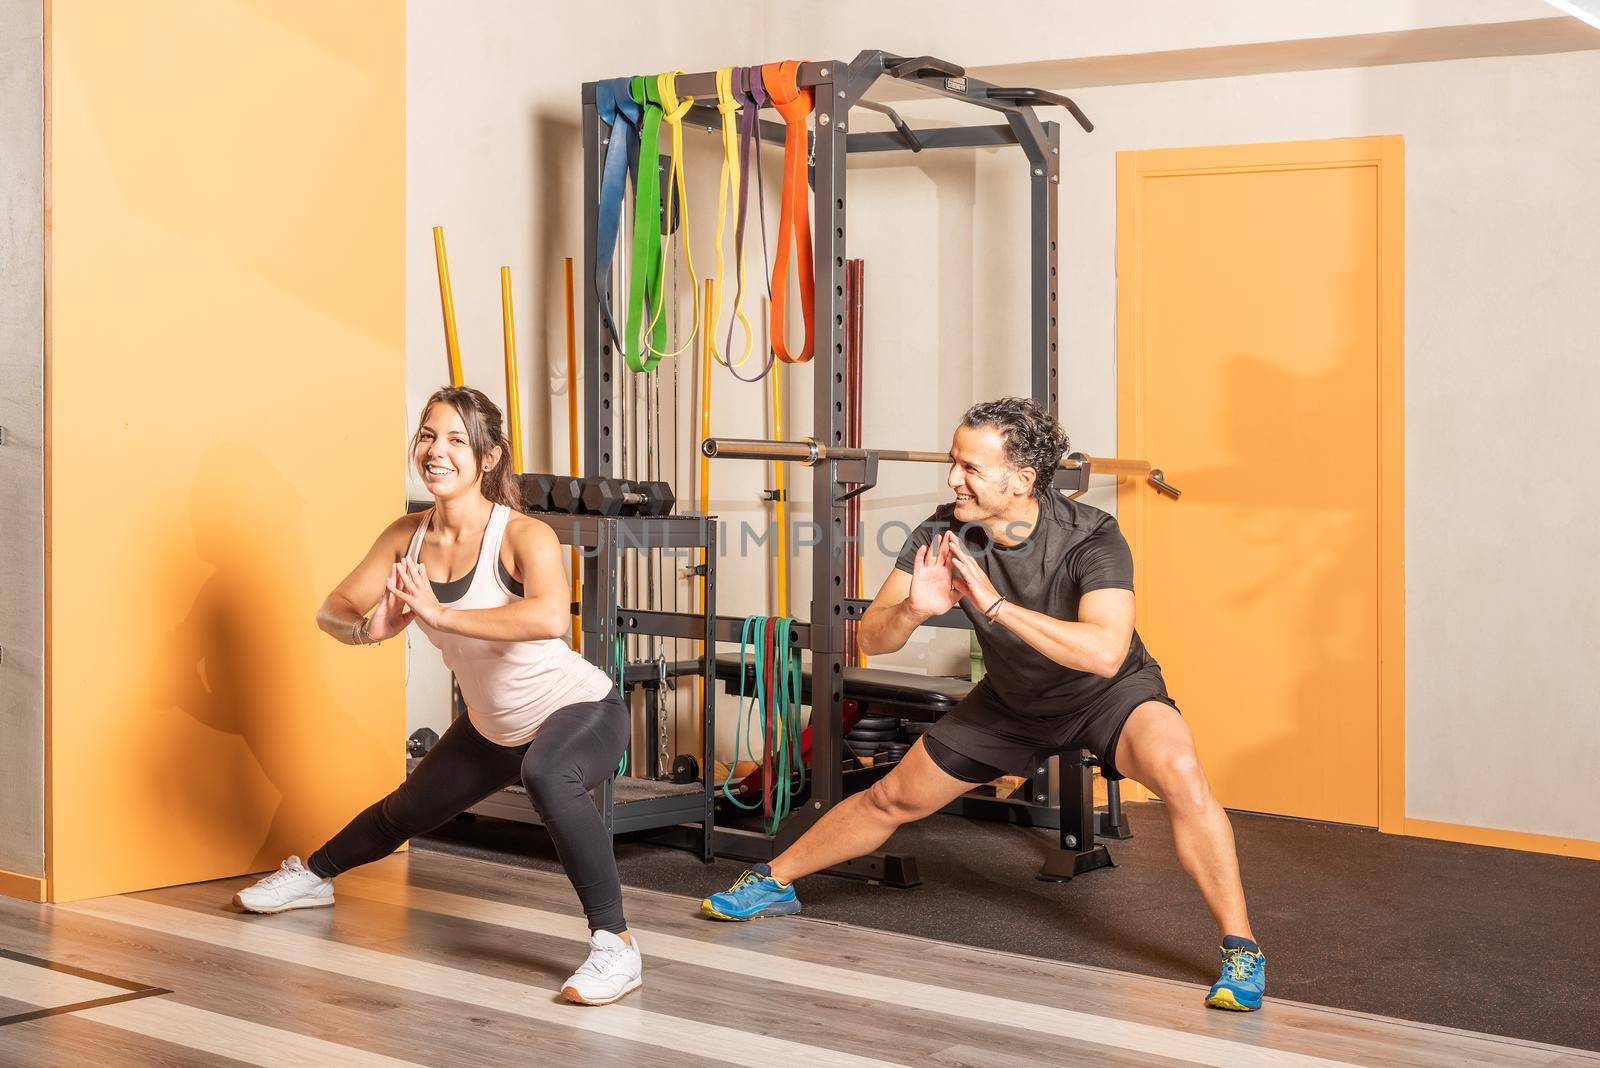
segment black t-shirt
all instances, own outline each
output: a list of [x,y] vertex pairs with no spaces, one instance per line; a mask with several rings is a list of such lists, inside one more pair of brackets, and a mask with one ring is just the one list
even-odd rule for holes
[[[1133,590],[1132,554],[1113,516],[1052,490],[1040,499],[1037,524],[1024,541],[1014,546],[996,545],[982,524],[969,524],[960,532],[968,552],[975,558],[997,590],[1012,603],[1065,621],[1077,621],[1081,595],[1104,588]],[[985,658],[986,683],[1010,711],[1023,716],[1060,716],[1092,700],[1120,679],[1155,663],[1135,630],[1125,661],[1113,679],[1071,669],[1050,660],[1002,625],[984,620],[979,607],[964,598],[959,606],[972,622]],[[954,527],[954,504],[947,504],[912,531],[896,561],[896,568],[911,574],[918,549],[937,541],[944,531]]]

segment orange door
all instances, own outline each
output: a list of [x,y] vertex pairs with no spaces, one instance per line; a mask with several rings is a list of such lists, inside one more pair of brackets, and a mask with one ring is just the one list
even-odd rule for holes
[[1118,267],[1119,455],[1150,460],[1184,493],[1179,501],[1157,497],[1147,485],[1124,484],[1118,508],[1135,553],[1140,629],[1194,732],[1211,784],[1226,807],[1364,825],[1390,824],[1401,817],[1401,407],[1401,147],[1399,137],[1121,153],[1118,162]]

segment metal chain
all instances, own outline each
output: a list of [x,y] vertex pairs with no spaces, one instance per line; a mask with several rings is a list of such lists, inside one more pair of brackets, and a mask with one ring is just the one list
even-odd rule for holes
[[668,719],[662,698],[668,693],[667,683],[668,678],[666,657],[658,655],[656,661],[658,676],[658,708],[660,712],[657,717],[658,727],[658,747],[659,759],[658,768],[670,773],[672,760],[669,744]]

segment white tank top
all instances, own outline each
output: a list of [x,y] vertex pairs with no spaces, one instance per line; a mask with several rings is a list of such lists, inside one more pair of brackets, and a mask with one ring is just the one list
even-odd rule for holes
[[[603,699],[613,688],[608,676],[559,639],[506,642],[479,639],[439,632],[416,619],[416,624],[441,652],[446,666],[453,672],[465,700],[471,722],[486,739],[504,746],[518,746],[531,741],[544,719],[566,705]],[[512,511],[503,504],[494,504],[467,591],[458,599],[443,603],[453,609],[489,609],[509,605],[520,598],[504,587],[499,564],[500,547]],[[431,508],[414,534],[406,556],[415,562],[433,516]]]

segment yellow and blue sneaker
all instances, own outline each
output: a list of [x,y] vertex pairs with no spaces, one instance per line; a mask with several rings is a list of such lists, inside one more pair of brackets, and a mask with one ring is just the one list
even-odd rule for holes
[[1245,1012],[1260,1009],[1263,1000],[1266,984],[1266,963],[1264,955],[1253,941],[1236,936],[1226,936],[1221,947],[1222,961],[1221,976],[1211,988],[1205,1003],[1209,1007],[1226,1010]]
[[794,915],[802,910],[792,884],[783,884],[772,878],[769,865],[757,864],[751,870],[746,870],[728,890],[714,894],[702,901],[700,908],[702,915],[719,920],[740,921],[772,916]]

